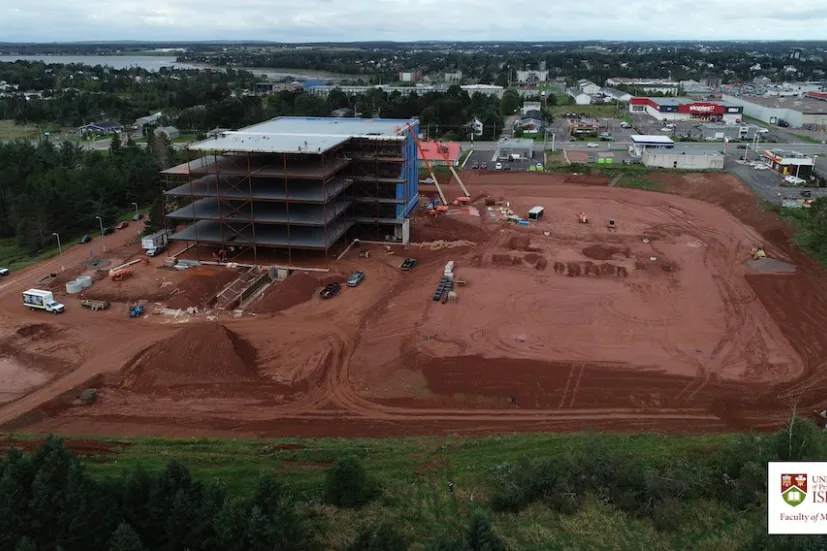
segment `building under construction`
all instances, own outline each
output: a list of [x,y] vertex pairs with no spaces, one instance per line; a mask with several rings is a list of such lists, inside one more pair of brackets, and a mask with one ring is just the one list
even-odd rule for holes
[[418,203],[417,120],[279,117],[238,131],[222,132],[207,140],[189,145],[189,150],[204,154],[199,158],[161,172],[166,184],[166,197],[173,207],[167,216],[168,223],[180,226],[171,239],[209,248],[234,251],[238,255],[251,252],[255,261],[268,252],[282,252],[290,257],[303,251],[327,252],[345,236],[407,242],[409,231],[407,217]]

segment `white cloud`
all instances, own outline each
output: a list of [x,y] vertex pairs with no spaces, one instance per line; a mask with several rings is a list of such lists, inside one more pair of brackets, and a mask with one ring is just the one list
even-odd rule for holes
[[342,41],[390,40],[515,40],[542,41],[592,39],[620,40],[749,39],[823,39],[827,23],[827,7],[810,0],[786,0],[769,8],[752,0],[671,0],[660,3],[649,0],[558,0],[551,2],[520,0],[187,0],[44,0],[2,8],[12,0],[0,0],[0,41],[207,40]]

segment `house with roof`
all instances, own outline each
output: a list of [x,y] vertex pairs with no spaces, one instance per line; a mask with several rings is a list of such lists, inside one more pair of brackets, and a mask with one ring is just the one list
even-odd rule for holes
[[137,118],[134,125],[139,130],[148,125],[153,125],[157,124],[159,120],[162,116],[162,112],[157,112],[147,116]]
[[567,95],[573,99],[576,105],[590,105],[592,102],[592,97],[578,88],[568,88],[566,91]]
[[479,118],[475,117],[466,125],[470,133],[474,136],[482,136],[484,128],[484,124]]
[[426,141],[420,143],[421,147],[419,151],[419,167],[426,167],[425,161],[434,166],[447,166],[446,158],[454,166],[458,166],[462,150],[460,144],[456,142],[438,142]]
[[117,123],[106,121],[108,122],[92,123],[86,124],[78,128],[77,132],[81,135],[91,134],[104,135],[111,135],[123,132],[123,126]]
[[619,102],[628,103],[632,99],[633,95],[615,88],[609,87],[605,87],[600,90],[600,93],[609,98],[615,101]]
[[155,135],[158,136],[163,135],[170,141],[177,139],[181,136],[180,131],[176,127],[172,126],[164,126],[166,127],[155,128]]
[[576,88],[589,95],[593,95],[600,92],[601,87],[595,83],[586,79],[582,79],[578,81]]

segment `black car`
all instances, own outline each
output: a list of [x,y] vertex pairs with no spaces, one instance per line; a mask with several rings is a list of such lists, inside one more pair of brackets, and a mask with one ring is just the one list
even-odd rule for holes
[[91,236],[87,234],[82,237],[79,242],[81,243],[79,244],[85,244],[89,243],[92,239],[92,237]]
[[399,268],[403,271],[409,271],[415,267],[417,263],[416,259],[406,258],[402,263]]
[[332,283],[325,286],[320,292],[320,297],[323,299],[327,299],[332,298],[339,294],[341,290],[341,283]]
[[800,193],[801,197],[808,198],[809,198],[813,195],[812,194],[811,190],[802,190]]
[[112,234],[115,231],[114,228],[109,227],[104,229],[103,234],[105,236]]
[[510,164],[506,164],[504,167],[505,172],[506,171],[508,171],[512,170],[512,168]]

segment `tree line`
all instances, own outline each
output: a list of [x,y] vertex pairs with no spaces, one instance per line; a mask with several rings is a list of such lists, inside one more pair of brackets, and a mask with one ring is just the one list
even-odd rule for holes
[[512,108],[514,103],[510,95],[504,103],[498,98],[477,93],[470,95],[457,85],[449,87],[445,92],[413,93],[404,96],[398,91],[389,93],[378,87],[362,94],[348,95],[338,88],[331,90],[326,98],[305,90],[284,90],[263,96],[230,97],[201,109],[192,109],[182,112],[175,122],[179,129],[198,133],[216,127],[236,129],[279,116],[330,116],[334,110],[345,108],[352,110],[352,116],[403,119],[418,117],[422,133],[449,139],[467,139],[472,131],[468,123],[476,116],[483,124],[483,139],[496,140],[503,127],[503,107]]
[[195,70],[163,69],[153,72],[137,67],[119,70],[108,67],[73,64],[48,64],[40,62],[17,61],[12,63],[0,63],[0,79],[17,88],[0,94],[0,119],[12,119],[20,123],[45,123],[71,127],[93,122],[108,120],[130,125],[138,118],[160,111],[166,114],[169,120],[173,120],[184,110],[217,103],[241,91],[253,88],[257,78],[251,73],[230,68],[223,70]]
[[[195,480],[184,465],[173,462],[156,475],[138,468],[124,472],[120,478],[94,479],[87,474],[81,461],[68,452],[59,438],[49,438],[30,456],[10,448],[0,465],[0,551],[34,551],[38,550],[85,551],[243,551],[256,550],[307,551],[324,549],[325,524],[317,522],[313,507],[318,504],[357,511],[377,501],[383,488],[354,457],[341,457],[329,468],[315,500],[303,501],[286,486],[270,476],[261,478],[251,496],[235,496],[218,482]],[[702,456],[673,461],[607,446],[598,436],[582,449],[554,461],[542,457],[504,463],[490,478],[490,496],[473,507],[463,527],[441,529],[419,542],[414,541],[402,520],[361,523],[346,551],[407,551],[415,546],[426,551],[504,551],[508,548],[491,524],[491,512],[507,515],[523,512],[530,506],[547,508],[562,516],[576,514],[589,496],[598,499],[603,505],[650,524],[661,532],[675,532],[693,519],[686,514],[691,503],[713,503],[752,521],[751,530],[741,536],[741,551],[815,551],[824,549],[825,537],[767,537],[767,461],[823,461],[827,456],[822,433],[813,423],[793,417],[786,428],[772,437],[740,436]]]
[[46,140],[33,143],[22,140],[0,144],[0,219],[0,238],[14,237],[23,251],[34,252],[54,244],[54,233],[60,234],[64,244],[70,239],[97,232],[100,225],[96,217],[101,216],[104,226],[114,223],[120,214],[132,208],[132,202],[144,206],[160,197],[159,169],[168,167],[179,160],[181,153],[173,150],[163,138],[153,138],[148,147],[142,147],[131,141],[122,145],[117,137],[112,143],[109,152],[85,150],[68,141],[57,146]]

